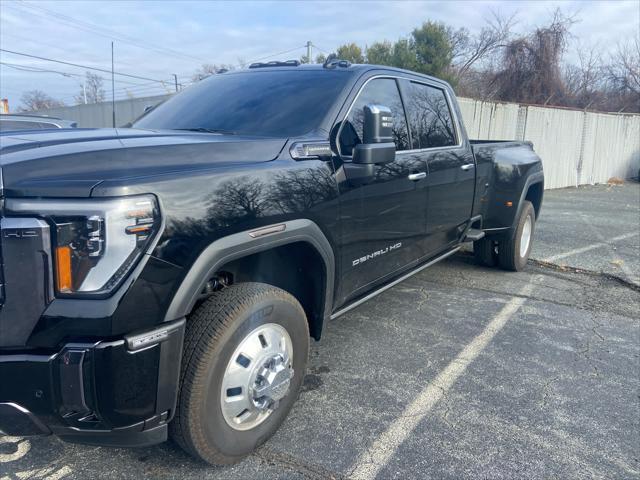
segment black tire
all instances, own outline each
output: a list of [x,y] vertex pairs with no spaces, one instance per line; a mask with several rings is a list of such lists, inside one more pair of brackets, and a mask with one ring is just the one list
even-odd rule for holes
[[489,267],[493,267],[497,265],[498,260],[496,250],[495,239],[485,237],[473,243],[473,251],[476,262],[481,265]]
[[[516,228],[510,236],[499,241],[498,244],[498,260],[499,266],[503,269],[511,271],[521,271],[526,265],[531,251],[534,232],[535,230],[535,211],[532,203],[524,200]],[[522,255],[520,249],[523,230],[528,218],[530,218],[531,223],[530,238],[528,247]]]
[[[297,300],[287,292],[269,285],[257,283],[240,283],[223,289],[204,302],[188,319],[187,323],[176,413],[170,425],[170,435],[186,452],[210,464],[228,464],[237,462],[250,453],[272,436],[287,416],[298,395],[306,370],[309,351],[309,334],[307,320],[303,309]],[[281,399],[278,407],[261,423],[249,430],[242,431],[231,428],[224,418],[220,404],[222,381],[229,360],[241,341],[251,332],[265,323],[275,323],[285,328],[290,337],[293,346],[292,365],[294,372],[287,395]]]

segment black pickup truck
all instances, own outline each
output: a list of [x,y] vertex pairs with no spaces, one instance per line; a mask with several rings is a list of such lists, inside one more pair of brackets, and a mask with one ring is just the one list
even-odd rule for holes
[[272,435],[292,408],[305,374],[310,338],[319,339],[326,323],[419,271],[454,254],[464,242],[472,242],[479,262],[517,272],[526,264],[543,194],[543,167],[529,142],[469,142],[453,91],[446,82],[407,71],[335,60],[321,65],[302,65],[292,62],[253,65],[246,70],[216,75],[185,90],[143,116],[129,129],[77,129],[0,135],[1,260],[0,297],[0,430],[9,435],[54,434],[67,441],[98,445],[143,446],[172,438],[188,452],[209,463],[229,463],[241,459]]

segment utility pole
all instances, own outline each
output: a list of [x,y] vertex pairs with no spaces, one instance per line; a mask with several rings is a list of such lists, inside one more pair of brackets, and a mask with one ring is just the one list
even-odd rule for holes
[[307,54],[308,62],[309,64],[313,63],[312,58],[312,43],[311,41],[307,41],[306,45],[307,49]]
[[111,45],[111,61],[112,67],[111,71],[112,75],[112,125],[114,129],[116,126],[115,99],[115,90],[114,67],[114,43],[112,40]]
[[175,84],[175,91],[177,92],[179,91],[178,84],[178,79],[176,74],[172,74],[174,78]]
[[86,85],[87,84],[83,82],[82,85],[83,90],[84,104],[86,105],[88,103],[87,100]]

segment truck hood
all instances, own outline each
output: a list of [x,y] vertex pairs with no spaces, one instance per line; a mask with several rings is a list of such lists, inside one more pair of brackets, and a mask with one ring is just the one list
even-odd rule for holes
[[283,139],[164,130],[116,129],[66,129],[39,133],[31,131],[27,133],[16,132],[0,134],[0,194],[7,196],[45,196],[84,197],[89,196],[93,187],[106,180],[120,180],[131,178],[147,177],[192,169],[204,169],[219,168],[236,164],[258,163],[273,160],[279,155],[287,140]]

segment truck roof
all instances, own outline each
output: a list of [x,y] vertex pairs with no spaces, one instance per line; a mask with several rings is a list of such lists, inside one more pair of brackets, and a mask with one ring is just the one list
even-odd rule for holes
[[417,72],[390,66],[373,64],[350,64],[347,66],[326,67],[322,64],[304,64],[294,65],[296,64],[285,65],[283,61],[282,64],[270,66],[267,64],[258,68],[248,68],[226,72],[223,74],[230,74],[249,73],[269,71],[295,71],[306,70],[329,71],[334,72],[339,71],[354,74],[358,73],[362,74],[368,71],[377,70],[386,70],[392,72],[421,77],[428,80],[444,84],[449,84],[441,79]]

